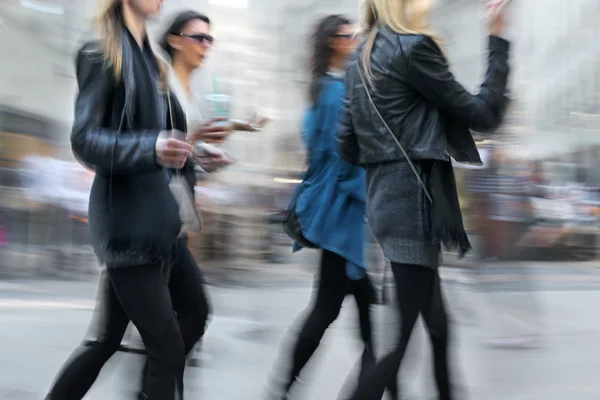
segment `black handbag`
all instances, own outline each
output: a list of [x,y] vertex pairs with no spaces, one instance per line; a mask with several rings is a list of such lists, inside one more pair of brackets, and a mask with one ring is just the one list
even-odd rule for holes
[[297,199],[301,191],[301,184],[298,184],[293,193],[289,204],[284,216],[283,223],[283,228],[285,232],[294,242],[303,247],[313,249],[318,249],[319,247],[304,237],[300,223],[296,211],[296,207]]

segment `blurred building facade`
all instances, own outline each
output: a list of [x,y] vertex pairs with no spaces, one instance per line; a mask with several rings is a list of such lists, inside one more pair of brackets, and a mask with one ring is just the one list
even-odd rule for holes
[[[565,155],[586,148],[600,145],[600,52],[600,26],[593,20],[600,11],[600,2],[593,0],[576,0],[568,2],[560,0],[535,0],[531,1],[514,1],[511,5],[508,34],[512,42],[510,86],[514,100],[503,131],[518,141],[523,157],[542,158]],[[482,56],[485,49],[483,15],[479,0],[439,0],[435,15],[434,24],[448,41],[448,53],[456,76],[471,90],[475,91],[484,74],[485,60]],[[588,162],[593,158],[593,153],[589,153]]]

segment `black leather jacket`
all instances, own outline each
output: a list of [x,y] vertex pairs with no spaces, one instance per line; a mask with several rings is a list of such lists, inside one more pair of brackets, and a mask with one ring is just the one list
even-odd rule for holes
[[[161,131],[170,128],[168,120],[166,96],[152,87],[147,90],[152,100],[144,104],[155,104],[148,114],[157,116],[145,121],[139,121],[135,91],[139,83],[133,67],[131,42],[124,31],[123,36],[123,78],[117,81],[111,68],[107,67],[98,43],[90,42],[84,45],[76,56],[76,73],[79,90],[76,100],[75,117],[71,138],[72,150],[78,160],[85,166],[95,171],[95,177],[90,196],[89,211],[90,239],[100,262],[110,267],[115,267],[155,263],[168,253],[175,241],[181,227],[177,204],[168,186],[170,177],[169,171],[159,166],[155,159],[155,143]],[[175,129],[186,131],[185,115],[175,97],[171,96]]]
[[[374,78],[370,92],[375,104],[411,159],[449,160],[450,156],[461,162],[481,163],[477,149],[470,135],[465,135],[468,129],[483,132],[495,129],[500,123],[507,104],[506,87],[509,70],[508,59],[509,42],[494,36],[489,36],[489,56],[487,73],[478,95],[471,95],[454,78],[443,53],[431,38],[421,35],[399,35],[384,27],[378,33],[371,56],[371,67]],[[362,68],[362,44],[349,64],[346,79],[346,92],[338,137],[340,155],[348,162],[361,165],[404,160],[403,155],[371,107],[357,68]],[[368,79],[367,75],[363,70],[364,78]]]

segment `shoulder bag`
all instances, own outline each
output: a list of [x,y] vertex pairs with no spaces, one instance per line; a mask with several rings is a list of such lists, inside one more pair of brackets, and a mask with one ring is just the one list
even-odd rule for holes
[[[175,174],[172,175],[169,187],[179,207],[180,218],[182,225],[182,233],[186,232],[191,233],[198,233],[201,229],[201,223],[195,205],[194,194],[190,191],[185,178],[181,176],[180,171],[176,170]],[[171,95],[170,91],[167,91],[168,110],[171,129],[174,129],[174,124],[171,100]]]

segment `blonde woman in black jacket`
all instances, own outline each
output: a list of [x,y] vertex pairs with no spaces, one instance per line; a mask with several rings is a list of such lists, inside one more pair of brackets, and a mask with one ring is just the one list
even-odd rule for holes
[[[75,118],[71,139],[73,152],[80,162],[96,172],[90,196],[89,221],[91,241],[100,263],[106,266],[99,288],[98,314],[100,319],[93,327],[94,340],[82,344],[66,363],[49,393],[47,400],[80,400],[86,395],[104,365],[117,350],[130,321],[134,324],[142,337],[148,356],[139,399],[173,400],[183,398],[183,375],[186,353],[203,331],[205,310],[196,315],[197,308],[196,299],[203,297],[195,263],[188,253],[185,260],[177,250],[177,239],[181,229],[179,207],[169,187],[171,178],[170,169],[182,169],[193,152],[193,147],[181,138],[186,130],[185,116],[176,98],[167,94],[168,80],[167,67],[153,53],[146,34],[146,20],[159,13],[163,0],[104,0],[97,18],[99,40],[87,43],[79,50],[76,60],[76,74],[79,91],[76,101]],[[194,324],[184,323],[190,309],[191,317],[198,320],[197,329],[192,332],[184,327]],[[170,275],[170,267],[175,261],[179,264],[185,263],[187,268]]]
[[504,9],[497,8],[501,2],[489,2],[488,69],[479,93],[473,96],[454,79],[438,40],[428,29],[425,21],[431,6],[427,0],[366,0],[363,24],[367,32],[367,40],[358,48],[355,58],[350,63],[346,76],[346,95],[338,137],[340,155],[347,161],[365,167],[367,175],[367,216],[373,233],[391,263],[396,284],[401,324],[393,352],[381,359],[370,373],[365,374],[352,398],[356,400],[382,399],[386,384],[395,379],[414,325],[419,314],[423,316],[432,342],[435,376],[441,400],[453,399],[449,370],[448,353],[449,330],[438,270],[441,260],[441,245],[455,249],[462,255],[471,249],[463,225],[450,157],[460,162],[482,163],[469,129],[488,131],[499,125],[507,103],[505,93],[509,70],[508,59],[509,43],[500,37],[504,29]]

